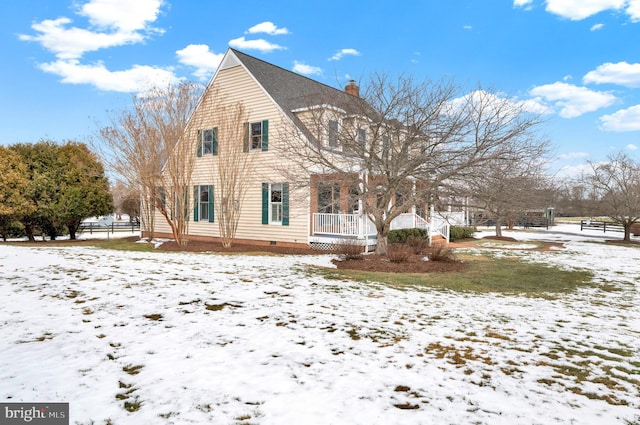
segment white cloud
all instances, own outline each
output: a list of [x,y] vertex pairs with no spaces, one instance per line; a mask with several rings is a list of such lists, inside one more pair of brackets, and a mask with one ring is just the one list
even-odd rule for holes
[[585,174],[589,174],[592,170],[591,166],[587,162],[582,164],[574,165],[567,165],[563,166],[557,171],[556,176],[558,178],[570,178],[568,179],[578,178]]
[[362,55],[361,54],[361,53],[355,49],[349,48],[344,48],[337,52],[330,58],[329,57],[329,61],[338,60],[347,55],[358,56]]
[[82,6],[79,14],[88,18],[92,25],[105,28],[115,28],[120,31],[125,32],[131,32],[146,28],[147,23],[155,21],[160,13],[160,9],[163,4],[163,0],[92,0]]
[[635,88],[640,87],[640,63],[630,64],[626,62],[621,62],[617,63],[606,63],[599,66],[594,70],[589,72],[583,77],[583,81],[585,84],[594,83],[596,84],[609,83]]
[[601,30],[604,26],[605,25],[600,23],[593,25],[590,29],[590,31],[594,32],[595,31]]
[[638,149],[638,148],[639,147],[634,144],[629,144],[625,147],[629,150],[634,151]]
[[318,67],[313,66],[304,64],[297,61],[294,61],[293,71],[304,75],[321,75],[322,73],[322,69]]
[[257,50],[266,53],[276,50],[282,50],[286,49],[285,47],[269,42],[263,39],[250,40],[246,40],[245,37],[238,37],[240,38],[233,39],[229,41],[229,46],[239,49],[244,50]]
[[470,32],[473,28],[474,27],[470,25],[467,25],[463,26],[464,31],[465,30],[469,30]]
[[[634,23],[640,21],[640,0],[546,0],[547,5],[546,10],[551,13],[573,20],[578,21],[608,10],[612,10],[617,11],[624,10]],[[521,2],[524,0],[515,0]]]
[[41,64],[40,68],[44,71],[61,76],[63,83],[74,84],[90,84],[101,90],[123,92],[142,92],[154,86],[160,87],[176,83],[181,80],[174,75],[173,70],[147,66],[135,65],[130,69],[122,71],[110,71],[101,63],[86,65],[80,64],[78,60],[60,60],[50,63]]
[[601,129],[608,131],[617,132],[640,131],[640,104],[632,107],[618,111],[612,114],[602,116],[600,119],[601,125]]
[[560,154],[557,158],[561,160],[580,159],[585,158],[589,156],[589,154],[585,152],[572,152],[570,153]]
[[530,8],[532,5],[533,0],[514,0],[514,3],[513,3],[515,7],[526,7]]
[[627,13],[631,18],[633,23],[634,22],[639,22],[640,20],[640,0],[629,0],[628,3],[627,9]]
[[73,22],[70,18],[66,17],[45,20],[32,24],[32,29],[38,34],[34,35],[19,35],[20,40],[37,42],[61,59],[76,59],[81,57],[84,53],[110,47],[139,43],[145,40],[152,33],[163,32],[148,25],[156,20],[163,2],[159,0],[140,0],[135,2],[128,0],[92,0],[83,5],[78,14],[87,18],[92,27],[88,29],[68,26]]
[[463,107],[470,101],[476,104],[480,104],[500,110],[518,110],[535,114],[545,114],[553,112],[550,108],[542,103],[537,99],[521,100],[514,98],[501,97],[496,94],[482,90],[475,90],[464,96],[454,99],[449,103],[453,111]]
[[288,28],[279,28],[271,22],[267,21],[256,25],[248,29],[245,33],[252,34],[261,33],[265,33],[269,35],[284,35],[289,34]]
[[197,68],[192,74],[201,80],[209,79],[218,67],[224,56],[224,54],[216,54],[210,50],[207,45],[197,44],[192,44],[182,49],[177,51],[176,54],[180,63]]
[[530,99],[519,101],[524,111],[537,114],[544,115],[551,114],[555,111],[545,103],[539,98]]
[[545,101],[550,102],[559,110],[559,116],[566,118],[572,118],[580,116],[585,113],[594,111],[611,105],[616,101],[616,97],[610,93],[594,91],[584,87],[580,87],[562,82],[555,83],[536,87],[530,90],[530,94],[535,97],[543,98]]

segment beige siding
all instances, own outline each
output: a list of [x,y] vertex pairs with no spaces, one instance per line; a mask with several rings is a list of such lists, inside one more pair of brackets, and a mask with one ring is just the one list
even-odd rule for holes
[[[249,122],[269,120],[269,140],[268,151],[253,151],[245,154],[253,156],[253,168],[242,210],[236,238],[239,239],[307,244],[309,232],[309,212],[308,189],[298,194],[291,183],[289,226],[270,224],[262,225],[262,182],[273,183],[281,183],[285,182],[274,164],[282,164],[283,159],[282,144],[278,140],[282,118],[279,110],[275,104],[246,71],[240,65],[219,72],[209,93],[203,100],[192,119],[192,126],[189,140],[195,144],[198,129],[212,128],[218,126],[214,107],[222,96],[229,103],[242,102],[245,106]],[[203,185],[214,184],[218,157],[209,155],[196,159],[191,186],[191,196],[193,196],[193,185]],[[189,234],[200,236],[219,236],[218,220],[219,212],[217,207],[215,213],[216,219],[215,223],[193,221],[193,212],[190,213]],[[169,232],[170,228],[162,217],[158,214],[156,232]],[[214,186],[216,201],[219,195],[217,190]],[[234,141],[242,146],[243,140]],[[211,94],[218,93],[218,97]]]

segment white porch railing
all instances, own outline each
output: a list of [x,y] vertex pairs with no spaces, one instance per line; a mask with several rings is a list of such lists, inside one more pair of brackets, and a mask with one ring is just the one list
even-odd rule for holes
[[362,223],[366,217],[364,217],[358,214],[347,214],[340,213],[336,214],[328,213],[313,213],[313,225],[312,230],[313,234],[326,235],[355,236],[359,236],[364,234],[364,230]]
[[[346,236],[362,237],[376,235],[376,230],[374,225],[365,215],[340,213],[335,214],[329,213],[313,213],[312,226],[312,235]],[[450,225],[446,221],[430,223],[418,215],[411,213],[405,213],[397,217],[392,221],[390,229],[393,230],[409,228],[423,228],[428,230],[430,243],[433,235],[438,234],[442,235],[448,243],[449,239],[449,229]]]
[[390,230],[394,230],[412,228],[422,228],[429,229],[429,223],[424,219],[418,215],[413,213],[402,213],[391,222]]

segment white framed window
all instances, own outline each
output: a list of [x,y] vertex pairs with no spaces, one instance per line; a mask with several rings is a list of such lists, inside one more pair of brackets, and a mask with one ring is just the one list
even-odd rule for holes
[[339,121],[337,120],[331,119],[333,120],[329,120],[328,137],[328,143],[329,147],[337,147],[339,143],[338,135],[339,131]]
[[283,215],[283,209],[282,184],[278,183],[274,184],[271,184],[270,191],[270,205],[269,209],[270,213],[269,221],[272,223],[281,223]]
[[199,221],[209,221],[209,209],[210,195],[208,186],[201,185],[203,186],[199,186]]
[[201,157],[205,155],[217,155],[218,148],[217,139],[217,128],[212,128],[208,129],[198,130],[198,145],[197,156]]
[[214,222],[214,200],[213,185],[196,185],[194,188],[194,213],[193,215],[194,221]]
[[245,128],[243,146],[243,152],[258,151],[267,151],[269,143],[268,131],[269,123],[267,119],[262,121],[258,121],[245,123]]
[[254,122],[250,124],[250,150],[262,150],[263,126],[263,122]]
[[367,132],[366,128],[360,127],[359,126],[357,133],[357,143],[359,146],[364,148],[366,145],[367,136]]
[[289,183],[262,183],[262,224],[279,224],[285,226],[289,225]]

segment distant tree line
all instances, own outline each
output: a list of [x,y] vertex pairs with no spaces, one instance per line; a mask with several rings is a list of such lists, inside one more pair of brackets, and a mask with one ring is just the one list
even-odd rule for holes
[[32,242],[37,235],[48,236],[51,240],[68,233],[73,240],[83,220],[89,217],[110,214],[114,209],[114,202],[101,160],[83,143],[70,141],[60,145],[47,139],[34,143],[21,143],[6,147],[0,146],[0,234],[5,241],[10,236],[27,236]]

